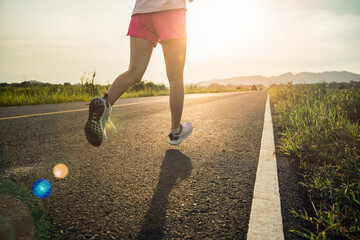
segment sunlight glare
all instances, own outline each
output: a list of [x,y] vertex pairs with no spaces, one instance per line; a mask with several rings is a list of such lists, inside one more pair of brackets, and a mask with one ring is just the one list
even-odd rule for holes
[[257,1],[247,1],[229,0],[224,3],[224,1],[217,1],[209,0],[206,5],[196,5],[196,0],[188,9],[187,21],[188,41],[188,58],[205,58],[211,56],[218,56],[231,55],[235,49],[244,48],[254,48],[258,38],[261,20],[261,11],[257,7]]

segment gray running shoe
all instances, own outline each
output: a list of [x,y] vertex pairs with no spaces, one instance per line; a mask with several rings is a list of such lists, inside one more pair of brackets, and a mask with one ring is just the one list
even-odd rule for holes
[[88,120],[85,126],[85,134],[88,141],[88,142],[94,146],[100,146],[104,138],[104,136],[106,137],[104,133],[106,123],[109,119],[111,110],[111,107],[107,99],[107,93],[103,98],[99,97],[96,97],[91,100],[89,108],[89,115]]
[[173,145],[177,145],[181,143],[184,139],[191,135],[191,134],[193,130],[193,126],[191,122],[186,122],[180,125],[180,132],[179,134],[175,134],[171,133],[169,135],[169,144]]

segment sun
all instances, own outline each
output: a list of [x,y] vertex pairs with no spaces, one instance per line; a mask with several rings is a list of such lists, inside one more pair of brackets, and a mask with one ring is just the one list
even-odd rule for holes
[[188,45],[188,58],[207,58],[212,56],[227,55],[232,54],[234,49],[254,47],[258,37],[258,26],[261,21],[261,17],[257,9],[257,4],[252,1],[229,0],[223,1],[208,0],[204,3],[195,1],[188,6],[187,21]]

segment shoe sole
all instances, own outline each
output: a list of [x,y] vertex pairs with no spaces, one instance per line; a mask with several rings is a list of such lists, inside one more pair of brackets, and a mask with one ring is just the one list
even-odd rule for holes
[[[87,122],[85,126],[85,134],[88,141],[91,145],[96,146],[100,146],[103,140],[104,136],[103,131],[104,133],[104,130],[101,124],[102,121],[105,108],[104,104],[97,106],[96,101],[98,101],[98,99],[96,99],[91,101],[89,109],[89,116]],[[95,120],[94,118],[95,115]]]
[[177,140],[173,141],[169,139],[169,144],[174,145],[178,145],[185,139],[192,134],[193,128],[189,133],[182,138],[180,140],[180,138]]

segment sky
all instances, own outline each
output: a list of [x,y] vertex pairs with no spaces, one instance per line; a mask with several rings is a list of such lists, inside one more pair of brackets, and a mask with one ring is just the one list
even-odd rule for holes
[[[187,3],[187,26],[188,42],[185,72],[185,84],[196,83],[200,81],[252,75],[275,76],[290,72],[295,74],[301,72],[348,71],[360,74],[360,0],[194,0],[191,4]],[[0,82],[19,82],[31,80],[54,83],[69,82],[73,84],[79,83],[85,71],[97,71],[96,82],[100,84],[110,84],[118,75],[127,70],[129,62],[129,39],[126,35],[135,0],[0,0]],[[167,83],[161,45],[154,49],[150,63],[143,79],[159,83]]]

